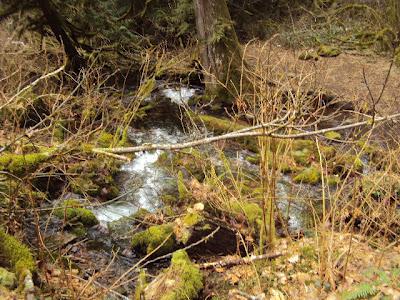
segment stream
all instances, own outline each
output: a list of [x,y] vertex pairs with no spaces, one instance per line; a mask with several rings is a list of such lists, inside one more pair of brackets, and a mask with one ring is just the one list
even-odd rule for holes
[[[153,212],[162,207],[161,195],[176,185],[176,179],[171,177],[163,168],[156,164],[163,151],[138,152],[132,161],[122,166],[119,178],[121,194],[118,200],[107,205],[97,207],[92,210],[100,222],[105,227],[110,223],[132,215],[141,208]],[[278,199],[277,204],[281,211],[281,215],[288,220],[288,231],[297,231],[309,227],[311,218],[307,203],[314,201],[318,194],[317,188],[294,184],[289,176],[282,176],[277,185],[277,193]],[[175,143],[185,141],[192,138],[181,130],[180,124],[174,124],[168,120],[159,120],[154,124],[146,124],[140,129],[131,127],[128,132],[129,139],[136,145],[147,143]],[[161,85],[158,91],[145,101],[155,101],[160,98],[167,98],[174,105],[186,105],[189,99],[199,92],[198,88],[189,88],[181,86],[170,87]],[[234,164],[243,169],[257,173],[258,166],[247,162],[246,157],[251,154],[246,150],[228,150],[226,155]]]

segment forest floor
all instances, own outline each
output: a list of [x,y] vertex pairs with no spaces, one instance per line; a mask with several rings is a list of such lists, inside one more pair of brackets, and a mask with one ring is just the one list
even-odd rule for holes
[[391,64],[391,59],[374,53],[370,51],[352,51],[344,52],[335,57],[322,57],[316,56],[317,60],[312,59],[306,60],[299,59],[300,55],[306,51],[310,52],[318,50],[308,49],[297,50],[284,48],[275,43],[268,43],[258,42],[250,44],[246,51],[246,56],[251,65],[255,65],[262,57],[261,64],[272,72],[291,77],[295,81],[299,82],[304,80],[306,85],[316,88],[329,95],[333,95],[343,101],[348,101],[354,104],[356,108],[363,108],[362,105],[371,104],[370,90],[374,98],[378,99],[385,85],[381,100],[378,106],[380,114],[384,115],[399,112],[400,108],[397,104],[400,97],[400,67],[395,65],[392,66],[387,82],[386,81]]
[[[376,238],[347,233],[333,233],[328,240],[329,265],[324,266],[319,251],[321,247],[318,237],[309,236],[296,239],[283,238],[278,240],[276,250],[284,254],[276,259],[255,261],[248,265],[239,265],[231,267],[223,267],[202,271],[204,276],[204,288],[200,299],[262,300],[267,299],[277,300],[292,299],[360,299],[368,297],[389,297],[389,299],[400,299],[400,247],[397,241],[382,240],[382,244],[376,244]],[[386,78],[391,64],[389,58],[370,53],[345,52],[335,57],[313,59],[305,61],[298,58],[304,50],[287,49],[276,44],[265,44],[261,42],[255,42],[246,47],[246,58],[252,67],[260,67],[272,74],[274,78],[293,90],[299,87],[329,95],[334,95],[338,100],[351,103],[355,111],[362,113],[369,112],[373,105],[370,92],[376,101],[385,87],[376,111],[382,116],[396,113],[400,111],[398,103],[400,96],[400,68],[394,65],[386,82]],[[85,279],[76,266],[60,270],[61,263],[42,267],[48,272],[41,272],[42,282],[49,281],[53,290],[65,288],[67,282],[77,295],[77,299],[89,298],[98,293],[99,287],[91,283],[91,279]],[[107,266],[108,260],[96,257],[89,261],[93,266]],[[187,70],[191,56],[187,54],[187,60],[182,60],[177,69],[177,73]],[[0,128],[0,144],[5,143],[12,134]],[[10,294],[0,289],[0,297],[12,299],[17,293]],[[322,267],[325,274],[331,272],[333,281],[326,280],[320,276]],[[79,251],[80,240],[76,246],[74,238],[74,245],[67,245],[68,251]],[[207,259],[223,260],[229,257],[215,255]],[[98,159],[83,157],[82,161],[92,159],[98,164]],[[80,117],[79,113],[73,112],[73,118]],[[68,257],[78,257],[73,253]],[[43,143],[49,142],[44,139]],[[107,291],[103,286],[102,290]]]

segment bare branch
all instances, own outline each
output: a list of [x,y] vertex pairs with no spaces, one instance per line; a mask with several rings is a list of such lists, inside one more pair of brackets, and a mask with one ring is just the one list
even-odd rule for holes
[[[139,146],[131,147],[101,148],[95,148],[91,151],[98,153],[105,153],[103,152],[118,154],[130,153],[155,150],[178,150],[208,144],[214,143],[218,141],[232,139],[247,137],[257,137],[264,136],[281,139],[298,139],[322,134],[333,131],[340,131],[359,127],[366,126],[371,124],[371,116],[369,116],[370,120],[344,125],[311,131],[294,134],[281,134],[275,133],[280,127],[271,129],[267,131],[254,131],[255,127],[260,129],[260,125],[253,127],[249,127],[249,129],[243,129],[225,134],[182,143],[172,144],[144,144]],[[400,113],[388,116],[375,118],[374,122],[382,122],[396,119],[400,117]],[[275,121],[267,124],[263,124],[261,127],[264,128],[275,126]]]

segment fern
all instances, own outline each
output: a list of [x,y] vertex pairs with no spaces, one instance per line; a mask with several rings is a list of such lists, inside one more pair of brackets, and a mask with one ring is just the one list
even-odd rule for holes
[[378,293],[378,291],[372,284],[368,283],[360,283],[351,290],[343,292],[340,298],[343,300],[350,300],[365,299],[374,296]]

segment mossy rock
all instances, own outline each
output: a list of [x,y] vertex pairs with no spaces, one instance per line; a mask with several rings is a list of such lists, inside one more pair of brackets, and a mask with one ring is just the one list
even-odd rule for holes
[[171,266],[162,273],[156,277],[156,279],[147,286],[144,291],[145,299],[150,300],[186,300],[197,299],[201,290],[203,287],[203,277],[198,266],[191,262],[189,257],[184,250],[178,250],[172,255]]
[[74,199],[64,200],[61,208],[54,209],[54,215],[63,220],[67,222],[75,223],[79,222],[85,226],[90,227],[95,225],[99,223],[95,215],[89,210],[83,207],[82,208],[82,203]]
[[32,272],[36,269],[35,261],[31,252],[27,246],[22,243],[14,237],[8,234],[2,229],[0,229],[0,252],[2,256],[6,259],[9,264],[14,270],[18,278],[21,280],[25,277],[26,272]]
[[173,231],[173,226],[172,222],[167,224],[157,225],[152,226],[145,230],[141,232],[137,233],[132,237],[131,244],[133,248],[142,253],[149,254],[162,244],[164,241],[164,243],[154,254],[160,255],[171,252],[175,246],[175,241]]
[[340,140],[342,139],[342,135],[339,132],[335,131],[328,131],[330,132],[326,132],[324,135],[327,139],[334,140]]
[[313,166],[310,167],[305,169],[296,176],[294,178],[294,182],[299,183],[313,184],[317,184],[320,182],[321,178],[321,173],[319,169]]
[[36,170],[39,165],[49,159],[52,151],[49,150],[48,152],[35,153],[25,154],[14,154],[10,153],[0,154],[0,171],[6,171],[16,175],[20,176],[33,171]]
[[0,267],[0,285],[9,289],[14,289],[17,285],[17,278],[15,274],[11,272],[10,272],[4,268]]
[[322,57],[336,57],[340,55],[342,53],[340,49],[336,47],[327,45],[320,45],[320,46],[317,51],[318,55]]

